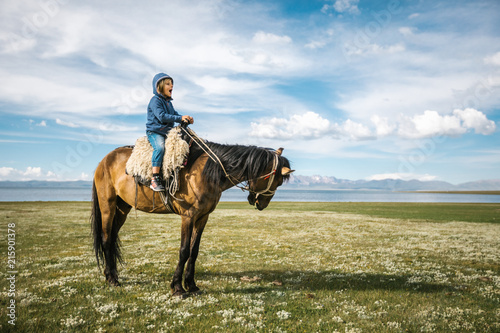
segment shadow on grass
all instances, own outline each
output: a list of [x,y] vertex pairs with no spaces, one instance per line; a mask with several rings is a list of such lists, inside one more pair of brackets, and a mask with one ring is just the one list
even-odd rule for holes
[[[317,292],[322,291],[354,290],[359,291],[379,290],[416,292],[423,293],[434,293],[447,292],[455,290],[452,285],[446,285],[422,282],[418,283],[408,283],[409,275],[394,275],[359,273],[343,273],[339,271],[308,272],[300,271],[274,271],[257,270],[253,271],[245,271],[234,273],[199,272],[197,278],[201,280],[206,279],[226,280],[228,278],[235,279],[245,286],[234,287],[231,283],[226,288],[227,292],[242,293],[258,293],[267,291],[283,289],[288,290]],[[242,277],[258,277],[258,281],[246,282],[241,280]]]

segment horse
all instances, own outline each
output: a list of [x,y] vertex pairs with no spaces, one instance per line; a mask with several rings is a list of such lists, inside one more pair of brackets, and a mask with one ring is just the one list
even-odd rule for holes
[[201,292],[195,282],[195,263],[198,255],[201,238],[209,217],[216,207],[223,191],[246,182],[248,193],[248,203],[260,210],[265,209],[269,204],[277,188],[289,179],[291,172],[289,160],[282,156],[283,147],[274,151],[270,149],[253,146],[220,144],[202,140],[195,140],[196,144],[191,144],[186,164],[179,172],[179,187],[168,208],[149,187],[137,184],[133,176],[127,174],[125,168],[126,163],[132,152],[133,146],[120,147],[108,153],[97,166],[94,175],[92,189],[92,210],[90,219],[93,238],[93,245],[98,267],[105,266],[104,273],[107,282],[113,286],[119,286],[117,261],[122,262],[122,258],[118,234],[132,208],[145,212],[160,214],[175,213],[181,217],[181,240],[178,263],[174,273],[170,287],[173,296],[184,297],[190,293]]

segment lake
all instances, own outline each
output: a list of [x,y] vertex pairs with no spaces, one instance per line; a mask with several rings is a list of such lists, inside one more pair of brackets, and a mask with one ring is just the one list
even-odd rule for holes
[[[436,202],[459,203],[500,203],[500,195],[461,194],[443,193],[410,193],[386,191],[368,190],[292,190],[282,189],[277,191],[273,201],[310,202]],[[91,188],[0,188],[0,201],[90,201],[91,197]],[[224,192],[220,201],[246,201],[247,194],[238,189],[231,189]]]

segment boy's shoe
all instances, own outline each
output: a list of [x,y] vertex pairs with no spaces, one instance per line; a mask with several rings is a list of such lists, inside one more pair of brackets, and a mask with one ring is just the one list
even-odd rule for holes
[[160,191],[165,191],[165,187],[163,185],[160,177],[153,177],[151,181],[150,187],[153,191],[162,192]]

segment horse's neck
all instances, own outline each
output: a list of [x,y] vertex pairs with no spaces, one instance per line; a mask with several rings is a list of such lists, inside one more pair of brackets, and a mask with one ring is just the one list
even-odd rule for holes
[[[221,190],[224,191],[230,188],[235,187],[239,184],[243,182],[245,182],[249,180],[248,177],[244,176],[240,179],[241,178],[236,178],[230,174],[232,173],[230,172],[227,173],[225,177],[226,178],[224,182],[221,187]],[[224,161],[221,162],[224,163]]]
[[222,186],[221,185],[221,190],[224,191],[230,188],[234,187],[239,184],[248,180],[245,176],[244,179],[236,179],[233,177],[232,176],[230,180],[226,175],[226,179]]
[[[241,183],[249,180],[248,176],[245,175],[245,176],[238,178],[235,177],[235,173],[239,173],[234,171],[225,169],[224,173],[225,175],[225,180],[221,183],[219,183],[219,189],[220,191],[224,191],[237,185]],[[222,165],[227,165],[235,162],[226,161],[223,157],[224,154],[218,154],[220,159],[219,161],[213,161],[217,164],[222,163]],[[245,167],[245,163],[241,163],[238,167],[242,167],[243,168]],[[208,156],[207,159],[209,158]]]

